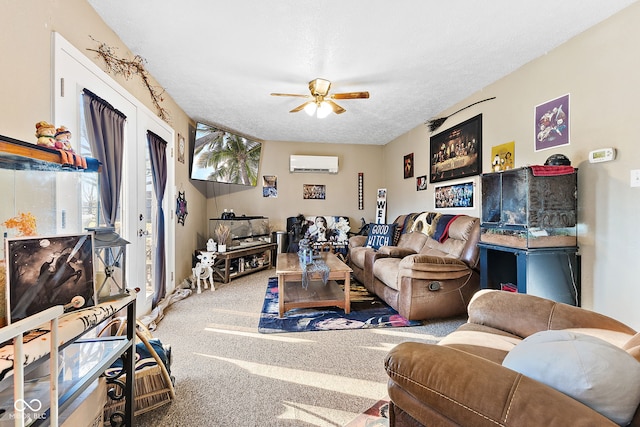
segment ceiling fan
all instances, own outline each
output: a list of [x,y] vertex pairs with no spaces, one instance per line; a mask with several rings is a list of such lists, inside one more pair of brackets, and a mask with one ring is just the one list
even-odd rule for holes
[[322,78],[317,78],[309,82],[310,95],[278,93],[271,93],[272,96],[284,96],[310,98],[311,100],[305,102],[290,111],[292,113],[298,112],[304,110],[308,115],[312,116],[316,114],[318,118],[324,118],[332,111],[337,114],[345,113],[345,109],[333,101],[333,99],[356,99],[369,98],[369,93],[365,91],[363,92],[353,92],[329,94],[331,82]]

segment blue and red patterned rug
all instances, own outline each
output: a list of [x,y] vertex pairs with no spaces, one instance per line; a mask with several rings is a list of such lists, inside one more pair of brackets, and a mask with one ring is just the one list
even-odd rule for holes
[[258,328],[260,333],[274,333],[353,329],[417,326],[423,324],[419,321],[410,321],[401,316],[392,308],[375,296],[371,294],[362,286],[352,280],[350,293],[351,307],[351,312],[346,315],[343,309],[336,307],[310,308],[300,308],[288,310],[282,319],[278,317],[279,303],[277,278],[273,277],[269,279],[263,307]]

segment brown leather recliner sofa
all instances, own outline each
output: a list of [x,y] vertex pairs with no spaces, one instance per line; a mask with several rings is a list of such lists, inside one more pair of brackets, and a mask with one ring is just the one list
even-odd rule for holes
[[[616,375],[628,376],[630,371],[637,371],[634,361],[640,363],[640,334],[631,328],[613,319],[591,311],[534,296],[494,290],[482,290],[475,295],[468,308],[469,321],[436,344],[406,342],[398,345],[389,352],[385,360],[390,400],[390,427],[531,426],[560,427],[573,426],[614,426],[618,424],[575,398],[548,385],[502,365],[507,355],[533,335],[569,332],[596,338],[616,346],[612,349],[631,361],[632,368]],[[570,363],[558,353],[549,352],[548,357],[553,362],[547,366],[567,370],[560,362]],[[640,426],[640,413],[633,402],[627,411],[632,418],[630,426]],[[598,357],[599,363],[604,363],[603,376],[610,377],[617,363]],[[624,393],[636,392],[640,386],[636,383],[626,387],[618,381],[610,386]],[[581,378],[574,378],[569,385],[582,382]],[[576,370],[581,377],[584,367],[580,366]],[[552,373],[539,373],[544,375],[565,376]],[[586,381],[585,387],[594,387]]]
[[449,317],[464,314],[471,297],[479,288],[479,273],[478,269],[479,253],[477,246],[480,235],[479,218],[463,215],[444,215],[433,212],[423,212],[398,216],[394,222],[400,231],[397,244],[381,246],[377,250],[366,246],[367,236],[352,236],[349,240],[349,262],[353,272],[354,278],[409,320],[420,320]]

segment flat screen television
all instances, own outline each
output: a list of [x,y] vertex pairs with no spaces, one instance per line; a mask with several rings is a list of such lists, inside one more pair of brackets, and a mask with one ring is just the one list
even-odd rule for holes
[[262,143],[236,134],[231,133],[208,124],[198,122],[196,126],[194,147],[191,159],[191,179],[251,186],[257,186]]

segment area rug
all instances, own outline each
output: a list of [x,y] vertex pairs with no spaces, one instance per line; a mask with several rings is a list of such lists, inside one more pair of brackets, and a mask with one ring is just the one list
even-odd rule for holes
[[365,412],[359,415],[344,427],[389,427],[389,421],[388,417],[389,409],[389,398],[387,397],[380,400]]
[[350,293],[351,309],[349,314],[345,314],[343,309],[336,307],[308,308],[300,308],[288,310],[282,319],[278,317],[279,312],[278,287],[277,278],[273,277],[268,280],[267,289],[258,328],[260,333],[274,333],[373,328],[416,326],[423,324],[419,321],[409,321],[400,315],[376,296],[371,294],[362,286],[352,280]]

